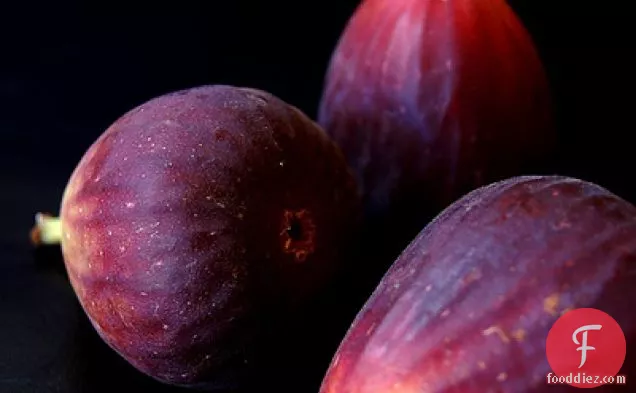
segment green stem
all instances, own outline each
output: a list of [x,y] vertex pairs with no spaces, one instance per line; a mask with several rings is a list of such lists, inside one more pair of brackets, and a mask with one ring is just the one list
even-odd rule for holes
[[55,217],[51,215],[42,213],[37,213],[35,219],[35,225],[31,232],[31,240],[33,244],[37,246],[42,245],[53,245],[60,244],[62,240],[62,232],[61,221],[59,217]]

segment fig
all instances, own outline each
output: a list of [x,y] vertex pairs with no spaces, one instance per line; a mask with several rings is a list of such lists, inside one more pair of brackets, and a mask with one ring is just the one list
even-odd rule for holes
[[59,238],[70,282],[82,306],[99,335],[134,367],[159,381],[177,385],[211,388],[232,388],[243,383],[266,333],[323,291],[346,264],[349,244],[359,224],[360,204],[357,186],[342,154],[322,129],[299,110],[266,92],[253,89],[216,85],[197,87],[156,97],[127,113],[110,126],[84,154],[64,190],[59,219],[40,215],[36,239],[50,243]]
[[[551,371],[546,355],[546,341],[549,330],[558,317],[569,310],[580,308],[597,308],[611,315],[622,327],[628,343],[636,339],[636,316],[632,310],[636,300],[634,277],[636,258],[636,207],[598,185],[566,176],[523,176],[506,179],[474,190],[451,205],[426,226],[394,263],[359,313],[336,353],[322,385],[321,393],[429,392],[433,393],[540,392],[558,391],[560,387],[547,385],[546,377]],[[632,365],[624,364],[621,374],[635,371]]]
[[361,189],[369,230],[376,240],[369,242],[386,247],[388,260],[381,268],[382,273],[399,253],[429,221],[451,202],[477,187],[517,175],[553,173],[549,160],[555,140],[549,86],[540,57],[529,34],[505,0],[364,0],[350,19],[337,45],[329,66],[317,120],[341,148],[354,171]]

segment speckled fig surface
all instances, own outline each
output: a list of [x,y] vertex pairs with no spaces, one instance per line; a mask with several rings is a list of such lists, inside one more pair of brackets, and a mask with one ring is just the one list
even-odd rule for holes
[[[430,393],[507,393],[579,391],[571,387],[546,385],[546,377],[551,370],[546,359],[545,345],[548,331],[559,316],[571,309],[586,307],[597,308],[611,315],[622,327],[628,343],[627,360],[620,374],[634,375],[634,361],[629,356],[636,334],[636,314],[632,311],[636,300],[636,207],[595,184],[566,177],[516,177],[475,190],[451,205],[423,230],[395,262],[357,317],[341,345],[323,382],[321,393]],[[625,391],[625,386],[609,385],[599,389]]]
[[264,91],[226,86],[204,86],[156,97],[121,117],[88,149],[71,177],[64,194],[61,209],[62,249],[72,286],[97,332],[107,343],[140,371],[170,384],[223,387],[242,383],[242,370],[248,363],[259,332],[278,316],[303,304],[303,300],[320,292],[345,261],[343,255],[357,224],[359,199],[356,188],[342,156],[320,128],[298,110]]

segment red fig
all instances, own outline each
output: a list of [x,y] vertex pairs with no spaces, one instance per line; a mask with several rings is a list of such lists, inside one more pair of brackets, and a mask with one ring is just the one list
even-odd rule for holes
[[[357,225],[359,199],[355,183],[339,150],[319,127],[298,110],[264,91],[226,86],[205,86],[157,97],[119,118],[87,151],[70,178],[63,197],[58,229],[69,278],[80,302],[100,336],[137,369],[161,381],[178,385],[220,387],[236,386],[246,382],[244,369],[251,364],[262,333],[289,310],[294,310],[325,288],[345,262],[345,251]],[[56,221],[41,216],[42,239],[52,242]]]
[[[636,207],[599,186],[572,177],[513,177],[473,191],[447,208],[419,234],[395,262],[358,315],[337,352],[323,383],[321,393],[384,393],[391,392],[470,393],[515,393],[560,391],[558,387],[547,385],[547,376],[551,370],[546,357],[546,339],[551,326],[562,313],[572,309],[587,307],[600,309],[613,317],[622,328],[629,344],[636,338],[634,264],[636,256]],[[620,373],[635,372],[633,360]]]
[[540,59],[528,33],[505,0],[364,0],[350,20],[333,55],[327,75],[318,117],[319,122],[341,147],[362,188],[364,204],[370,221],[385,245],[393,237],[397,243],[393,250],[400,251],[433,216],[453,201],[476,187],[512,176],[541,172],[553,140],[548,85]]

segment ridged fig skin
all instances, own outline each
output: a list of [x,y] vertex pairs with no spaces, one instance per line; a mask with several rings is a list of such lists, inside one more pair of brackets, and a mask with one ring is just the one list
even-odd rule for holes
[[391,237],[396,241],[389,263],[435,215],[465,193],[483,185],[517,175],[548,173],[545,158],[549,156],[555,141],[548,82],[541,61],[529,34],[504,0],[367,0],[362,2],[343,32],[329,66],[317,120],[342,149],[361,186],[367,215],[380,235],[381,243],[388,245]]
[[154,98],[121,117],[88,149],[69,180],[62,201],[63,252],[69,277],[80,302],[101,338],[139,370],[169,384],[216,388],[233,387],[245,382],[245,375],[261,333],[323,289],[346,263],[345,253],[360,218],[359,197],[355,182],[340,151],[317,124],[297,110],[269,93],[253,89],[219,85],[197,87]]
[[[423,230],[394,263],[355,320],[336,354],[322,385],[321,393],[511,393],[577,391],[573,388],[546,385],[546,376],[551,370],[547,362],[545,347],[548,331],[559,316],[571,309],[583,307],[598,308],[613,316],[623,329],[629,346],[636,337],[636,314],[632,311],[636,300],[636,207],[599,186],[577,179],[558,176],[525,176],[512,178],[477,189],[451,205]],[[621,374],[634,375],[633,361],[629,356]],[[620,391],[624,386],[606,386],[602,390],[616,388]]]

